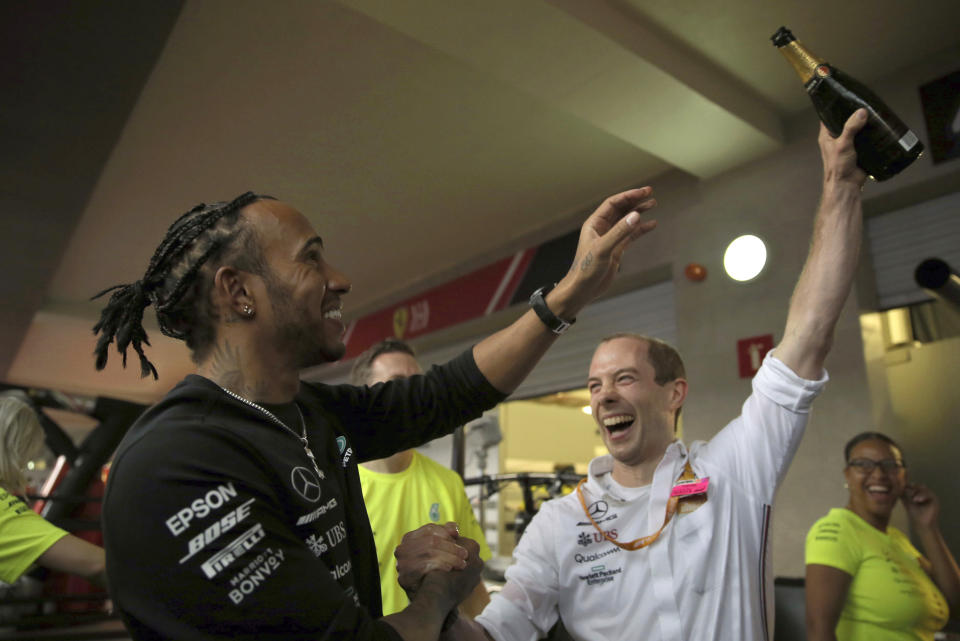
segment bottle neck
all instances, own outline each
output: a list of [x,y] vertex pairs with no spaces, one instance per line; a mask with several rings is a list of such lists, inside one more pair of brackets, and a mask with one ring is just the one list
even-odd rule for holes
[[818,66],[825,64],[825,61],[816,56],[797,41],[794,40],[778,48],[780,51],[795,70],[805,84],[811,81],[814,77]]

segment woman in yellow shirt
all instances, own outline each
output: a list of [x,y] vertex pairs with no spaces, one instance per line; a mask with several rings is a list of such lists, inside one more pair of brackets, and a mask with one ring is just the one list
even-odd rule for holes
[[[880,433],[868,432],[855,436],[845,447],[846,466],[844,472],[850,500],[845,508],[835,508],[813,525],[806,538],[806,627],[809,641],[880,641],[933,640],[935,632],[947,622],[950,611],[960,612],[960,571],[941,534],[938,522],[940,505],[937,497],[924,485],[908,483],[906,466],[900,449],[892,439]],[[897,499],[903,501],[911,526],[926,555],[917,551],[903,533],[888,524]]]

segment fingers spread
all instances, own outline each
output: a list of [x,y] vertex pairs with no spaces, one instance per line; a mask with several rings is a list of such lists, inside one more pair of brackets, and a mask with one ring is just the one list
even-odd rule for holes
[[597,240],[596,253],[600,256],[611,255],[618,259],[629,243],[654,229],[657,224],[657,220],[649,220],[641,221],[639,213],[631,212],[614,225],[607,233]]
[[656,201],[650,198],[653,190],[650,186],[630,190],[608,197],[594,212],[593,217],[606,222],[608,226],[612,226],[632,211],[647,211],[656,205]]

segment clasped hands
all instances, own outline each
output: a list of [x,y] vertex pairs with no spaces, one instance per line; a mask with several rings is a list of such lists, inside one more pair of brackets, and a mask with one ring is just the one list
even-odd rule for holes
[[429,585],[455,595],[455,603],[463,601],[471,592],[480,580],[483,563],[479,556],[479,545],[471,539],[460,537],[457,525],[451,521],[443,525],[428,524],[405,534],[394,554],[397,562],[398,582],[412,601],[415,594]]

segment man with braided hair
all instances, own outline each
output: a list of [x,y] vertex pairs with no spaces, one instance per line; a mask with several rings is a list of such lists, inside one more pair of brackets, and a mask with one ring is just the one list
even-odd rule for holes
[[654,228],[655,221],[640,221],[640,213],[656,205],[647,186],[610,197],[585,221],[571,270],[550,290],[540,290],[531,298],[533,310],[448,363],[421,375],[364,387],[305,384],[299,380],[299,369],[343,357],[341,301],[351,282],[323,258],[323,243],[304,216],[287,204],[249,192],[228,203],[198,206],[174,222],[139,282],[114,288],[95,330],[101,334],[96,351],[98,367],[104,367],[112,342],[123,356],[130,345],[139,355],[143,376],[157,372],[144,353],[143,309],[153,303],[163,333],[185,340],[198,367],[135,423],[120,446],[114,460],[102,510],[108,573],[114,603],[135,639],[437,639],[445,620],[476,585],[481,566],[475,542],[455,536],[438,524],[423,526],[450,559],[427,565],[408,608],[382,619],[376,552],[361,494],[356,462],[382,458],[445,434],[499,402],[518,385],[579,310],[608,287],[630,242]]

